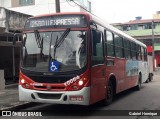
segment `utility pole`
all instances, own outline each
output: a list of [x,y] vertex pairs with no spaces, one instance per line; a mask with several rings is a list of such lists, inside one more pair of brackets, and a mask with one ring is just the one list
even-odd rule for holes
[[59,0],[55,0],[55,3],[56,13],[59,13],[60,11],[60,1]]
[[153,63],[153,71],[155,71],[155,58],[154,45],[154,21],[152,19],[152,51]]

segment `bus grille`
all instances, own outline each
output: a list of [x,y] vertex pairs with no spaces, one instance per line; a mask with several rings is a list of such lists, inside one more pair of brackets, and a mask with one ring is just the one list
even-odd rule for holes
[[[52,85],[50,90],[64,90],[66,88],[64,87],[53,86]],[[34,87],[39,89],[48,90],[47,87],[48,86],[34,86]]]
[[53,77],[39,76],[29,76],[29,78],[35,82],[40,83],[63,83],[71,79],[71,77]]
[[62,94],[47,94],[41,93],[37,93],[38,96],[43,99],[60,99]]

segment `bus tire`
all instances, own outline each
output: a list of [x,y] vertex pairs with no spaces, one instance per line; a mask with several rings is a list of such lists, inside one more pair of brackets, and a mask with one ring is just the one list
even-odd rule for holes
[[148,75],[147,81],[146,79],[145,83],[148,83],[150,80]]
[[153,79],[153,74],[151,72],[149,75],[149,81],[152,81]]
[[140,73],[139,75],[138,82],[136,87],[135,88],[138,92],[141,88],[142,82],[142,77]]
[[106,89],[106,98],[103,100],[103,104],[106,106],[112,103],[114,96],[114,85],[112,81],[110,80]]

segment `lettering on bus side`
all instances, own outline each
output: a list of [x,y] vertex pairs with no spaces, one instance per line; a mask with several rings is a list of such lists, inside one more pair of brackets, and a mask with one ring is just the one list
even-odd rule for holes
[[80,79],[80,76],[75,76],[77,77],[74,77],[63,84],[66,86],[70,86],[69,85],[74,83],[75,82]]
[[31,86],[43,86],[43,84],[41,83],[30,83]]
[[126,63],[126,69],[125,67],[126,71],[126,76],[134,76],[138,75],[138,61],[127,60]]

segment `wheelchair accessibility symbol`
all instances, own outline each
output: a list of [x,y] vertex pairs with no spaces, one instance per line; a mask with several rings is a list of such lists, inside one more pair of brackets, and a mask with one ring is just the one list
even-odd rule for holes
[[51,62],[50,63],[50,72],[54,72],[59,70],[59,62],[55,61]]

